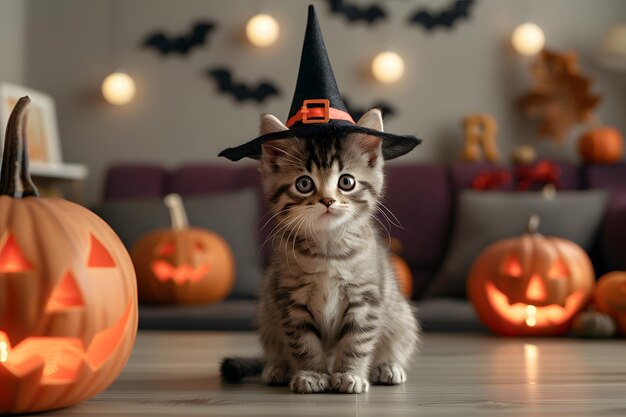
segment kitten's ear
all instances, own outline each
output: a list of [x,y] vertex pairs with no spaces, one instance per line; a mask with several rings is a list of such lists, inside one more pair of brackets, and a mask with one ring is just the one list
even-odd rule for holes
[[382,132],[383,130],[383,123],[382,114],[380,110],[375,108],[368,111],[361,117],[357,123],[358,126],[367,128]]
[[[352,136],[359,147],[369,156],[368,165],[374,167],[381,158],[382,151],[381,146],[382,139],[377,136],[373,136],[365,134],[353,134]],[[357,123],[358,126],[363,127],[382,132],[383,128],[382,113],[377,109],[371,109],[362,116]]]
[[288,130],[288,128],[278,119],[274,116],[268,113],[261,115],[260,124],[260,134],[263,135]]

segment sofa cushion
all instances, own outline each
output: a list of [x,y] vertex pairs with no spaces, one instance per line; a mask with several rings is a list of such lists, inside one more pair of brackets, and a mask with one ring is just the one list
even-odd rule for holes
[[[248,298],[256,296],[262,275],[262,269],[258,255],[258,244],[256,232],[258,217],[258,202],[256,192],[250,189],[184,198],[184,202],[189,220],[191,226],[209,229],[221,235],[231,247],[236,263],[236,281],[229,298]],[[106,203],[94,209],[118,234],[128,249],[144,234],[157,229],[169,227],[170,223],[169,214],[161,199],[137,199]]]
[[474,260],[488,245],[505,238],[522,235],[531,215],[536,214],[541,217],[540,232],[549,236],[559,236],[573,241],[589,251],[593,245],[595,236],[600,226],[605,209],[607,197],[606,192],[597,190],[585,191],[568,191],[560,192],[552,199],[545,198],[541,193],[531,192],[522,193],[492,192],[479,192],[468,190],[461,193],[452,240],[441,269],[427,292],[428,297],[445,296],[465,298],[466,292],[466,276]]
[[626,178],[626,164],[587,165],[586,169],[587,186],[590,188],[599,188],[608,190],[611,192],[626,190],[626,181],[623,180]]
[[[402,242],[403,250],[402,256],[413,270],[437,266],[443,257],[448,235],[448,226],[450,218],[451,205],[448,181],[445,168],[429,165],[412,165],[390,165],[385,168],[387,172],[385,196],[383,202],[396,218],[402,227],[396,227],[382,218],[381,220],[390,231],[392,236],[397,238]],[[397,221],[386,212],[393,222]]]
[[225,300],[216,304],[208,305],[180,306],[163,306],[141,305],[139,311],[139,329],[160,330],[195,330],[218,331],[247,331],[254,330],[258,302],[254,300]]
[[626,191],[619,193],[615,192],[610,199],[603,222],[602,229],[601,246],[603,257],[605,271],[618,270],[623,270],[626,266]]
[[104,195],[105,201],[121,200],[135,198],[157,198],[164,195],[168,186],[168,174],[164,168],[158,165],[150,164],[121,164],[109,168],[105,181],[105,188]]

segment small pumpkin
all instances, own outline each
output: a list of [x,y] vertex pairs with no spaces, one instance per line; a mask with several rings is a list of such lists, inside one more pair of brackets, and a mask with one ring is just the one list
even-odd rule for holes
[[393,267],[402,293],[407,299],[411,298],[413,291],[413,276],[410,268],[400,255],[402,251],[402,244],[397,238],[391,238],[391,250],[390,259]]
[[608,164],[617,162],[621,159],[623,154],[624,142],[622,134],[616,129],[611,127],[600,127],[588,131],[581,136],[578,145],[579,153],[582,159],[587,163]]
[[171,194],[165,197],[164,201],[170,212],[173,228],[154,231],[140,239],[132,248],[131,255],[137,272],[139,299],[141,303],[158,304],[197,304],[218,302],[225,298],[233,286],[235,274],[235,264],[231,250],[223,238],[208,230],[189,227],[185,210],[180,195]]
[[613,319],[609,315],[593,310],[584,311],[577,315],[573,321],[572,330],[574,336],[586,338],[609,338],[614,336],[616,332],[616,325]]
[[137,330],[137,297],[135,275],[131,260],[121,241],[106,223],[87,209],[63,199],[39,197],[29,173],[25,126],[28,97],[19,100],[10,116],[7,128],[0,180],[0,413],[28,413],[65,407],[86,399],[105,389],[119,374],[131,353]]
[[604,275],[598,280],[595,298],[596,307],[599,311],[607,314],[613,318],[617,324],[619,334],[626,335],[626,272],[622,271],[614,271]]
[[594,286],[594,273],[592,265],[585,251],[573,242],[560,238],[543,236],[537,233],[539,218],[533,215],[529,222],[528,232],[520,237],[505,239],[497,242],[486,248],[474,262],[471,268],[467,284],[468,295],[480,319],[494,332],[501,335],[563,335],[569,330],[573,317],[587,304]]

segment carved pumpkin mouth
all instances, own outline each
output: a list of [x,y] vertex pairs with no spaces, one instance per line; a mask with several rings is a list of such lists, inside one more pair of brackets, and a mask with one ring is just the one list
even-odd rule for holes
[[210,265],[207,263],[202,263],[196,267],[193,267],[187,264],[183,264],[175,266],[168,262],[163,260],[157,260],[152,262],[151,267],[154,274],[160,282],[167,282],[171,280],[177,285],[181,285],[187,282],[196,282],[202,279],[210,270]]
[[117,349],[118,344],[123,340],[123,335],[128,324],[132,309],[130,301],[124,313],[112,327],[99,332],[95,335],[86,349],[82,340],[78,338],[66,337],[28,337],[13,347],[6,333],[0,330],[0,381],[5,369],[11,374],[20,378],[26,377],[30,375],[40,374],[42,384],[55,385],[69,384],[74,382],[77,375],[84,365],[96,372],[111,356]]
[[535,306],[524,303],[518,302],[510,304],[507,296],[503,293],[491,282],[487,282],[486,287],[486,292],[488,301],[498,315],[511,323],[518,325],[525,325],[529,327],[543,327],[565,323],[575,314],[582,302],[586,293],[582,290],[575,291],[567,297],[563,306],[555,304],[544,306]]

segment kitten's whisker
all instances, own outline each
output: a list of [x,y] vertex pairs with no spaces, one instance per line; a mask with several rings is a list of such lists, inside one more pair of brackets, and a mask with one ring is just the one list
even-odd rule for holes
[[384,203],[379,201],[378,203],[377,201],[377,206],[379,206],[383,209],[387,211],[393,218],[395,222],[395,223],[392,222],[394,225],[395,226],[400,228],[404,230],[406,230],[399,220],[395,215]]
[[[270,217],[266,222],[259,230],[260,231],[261,231],[275,218],[280,215],[294,210],[298,208],[299,207],[289,207],[291,208],[284,209],[279,211]],[[258,222],[262,221],[262,219]],[[258,223],[257,226],[258,228]]]

